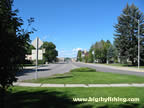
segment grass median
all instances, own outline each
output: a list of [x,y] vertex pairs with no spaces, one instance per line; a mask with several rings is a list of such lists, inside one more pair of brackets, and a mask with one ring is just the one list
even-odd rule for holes
[[129,75],[119,74],[110,73],[102,72],[98,72],[94,69],[88,68],[76,68],[78,69],[74,69],[67,73],[63,74],[57,74],[47,78],[40,78],[36,80],[28,80],[23,82],[39,83],[43,83],[58,84],[112,84],[116,83],[114,84],[121,83],[144,83],[144,77],[140,76]]

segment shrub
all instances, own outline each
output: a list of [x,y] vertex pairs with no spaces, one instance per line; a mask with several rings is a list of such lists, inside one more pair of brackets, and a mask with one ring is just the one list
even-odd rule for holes
[[96,69],[94,69],[86,67],[82,67],[80,68],[73,69],[69,72],[96,72]]

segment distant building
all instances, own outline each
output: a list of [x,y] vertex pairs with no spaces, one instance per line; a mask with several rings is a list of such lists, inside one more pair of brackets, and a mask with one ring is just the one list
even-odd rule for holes
[[32,60],[32,55],[26,55],[25,58],[27,60]]
[[83,50],[85,51],[82,51],[82,58],[88,55],[88,54],[87,50]]
[[76,62],[77,58],[75,57],[70,59],[73,61],[71,62]]
[[58,57],[58,62],[64,62],[64,57]]

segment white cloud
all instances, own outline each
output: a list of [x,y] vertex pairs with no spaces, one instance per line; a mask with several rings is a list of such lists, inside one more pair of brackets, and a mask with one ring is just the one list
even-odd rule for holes
[[73,48],[74,49],[71,51],[75,52],[79,52],[77,51],[82,50],[82,48]]
[[82,48],[74,48],[71,50],[66,50],[62,49],[58,51],[58,56],[61,57],[76,57],[77,56],[77,52],[80,50],[82,50]]

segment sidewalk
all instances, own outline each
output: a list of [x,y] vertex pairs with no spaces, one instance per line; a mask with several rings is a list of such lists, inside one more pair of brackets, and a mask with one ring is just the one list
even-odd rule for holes
[[18,86],[29,87],[144,87],[144,83],[140,84],[136,83],[128,84],[49,84],[35,83],[28,83],[16,82],[18,83],[13,83],[14,86]]

